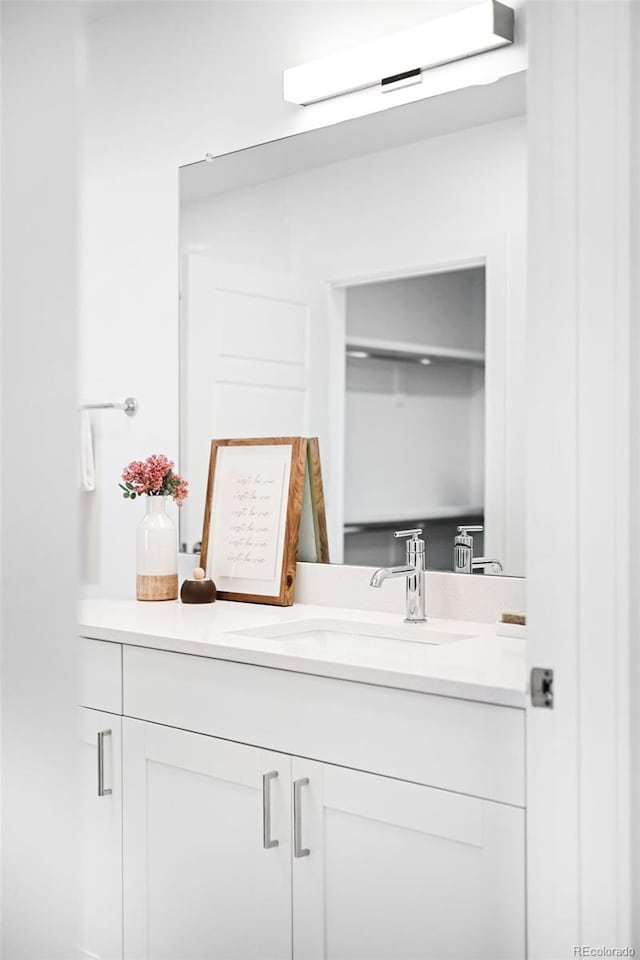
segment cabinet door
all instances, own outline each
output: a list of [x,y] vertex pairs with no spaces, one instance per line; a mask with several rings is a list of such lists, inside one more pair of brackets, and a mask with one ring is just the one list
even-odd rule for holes
[[81,863],[81,907],[79,943],[79,955],[96,960],[120,960],[122,956],[122,804],[121,781],[121,717],[85,708],[80,708],[79,713],[81,751],[81,804],[82,826]]
[[129,960],[283,960],[291,957],[290,757],[214,738],[125,718],[123,733],[124,842],[124,955]]
[[525,914],[524,811],[518,808],[338,767],[293,759],[294,796],[299,795],[294,811],[298,834],[293,866],[294,960],[486,960],[519,960],[525,953]]

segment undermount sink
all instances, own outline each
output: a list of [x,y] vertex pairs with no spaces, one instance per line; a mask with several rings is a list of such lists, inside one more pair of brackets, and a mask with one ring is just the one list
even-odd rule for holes
[[428,623],[424,623],[389,625],[325,619],[309,619],[235,631],[239,635],[282,641],[288,647],[292,645],[312,646],[326,650],[335,649],[344,652],[346,648],[361,649],[373,646],[377,648],[391,644],[396,651],[398,642],[436,646],[472,638],[473,634],[447,632],[431,628]]

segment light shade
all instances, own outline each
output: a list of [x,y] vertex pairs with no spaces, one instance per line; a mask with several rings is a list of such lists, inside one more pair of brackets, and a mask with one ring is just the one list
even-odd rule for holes
[[485,0],[473,6],[423,24],[315,61],[284,70],[283,75],[283,96],[286,101],[306,105],[377,85],[384,89],[390,86],[389,80],[401,85],[409,73],[413,81],[420,71],[502,47],[513,42],[514,10],[495,0]]

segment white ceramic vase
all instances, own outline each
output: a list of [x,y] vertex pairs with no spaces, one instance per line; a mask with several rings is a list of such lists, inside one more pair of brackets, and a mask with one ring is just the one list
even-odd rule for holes
[[177,531],[173,521],[167,512],[167,497],[146,495],[146,512],[137,529],[136,595],[138,600],[152,601],[177,599],[178,594],[177,551]]

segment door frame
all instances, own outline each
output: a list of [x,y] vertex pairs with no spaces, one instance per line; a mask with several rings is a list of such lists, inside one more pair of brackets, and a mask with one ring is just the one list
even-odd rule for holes
[[630,693],[635,662],[630,637],[638,628],[637,550],[632,549],[638,521],[638,392],[632,381],[638,368],[634,263],[638,240],[632,232],[630,210],[637,209],[638,130],[632,123],[634,76],[630,52],[640,33],[635,3],[539,2],[527,6],[529,59],[528,90],[529,225],[527,361],[529,383],[527,545],[528,601],[527,666],[554,669],[554,709],[527,708],[528,914],[529,960],[574,956],[578,945],[632,946],[632,737]]
[[332,372],[332,384],[338,388],[330,399],[331,445],[337,465],[333,478],[341,481],[333,492],[333,502],[338,505],[338,520],[334,525],[334,538],[344,525],[345,407],[346,376],[345,363],[346,329],[346,289],[351,287],[388,280],[430,275],[480,267],[485,267],[485,518],[489,516],[490,540],[485,540],[485,552],[508,561],[507,531],[510,525],[505,516],[509,501],[507,485],[508,386],[509,306],[509,237],[504,234],[466,237],[452,245],[446,242],[426,243],[415,260],[400,266],[390,262],[370,271],[354,274],[340,275],[329,278],[329,300],[330,368]]

